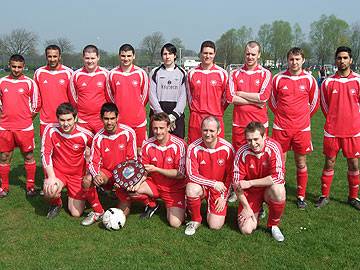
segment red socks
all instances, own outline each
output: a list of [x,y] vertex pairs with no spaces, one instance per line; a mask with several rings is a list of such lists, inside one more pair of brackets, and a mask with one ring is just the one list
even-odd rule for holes
[[300,197],[305,198],[306,194],[306,190],[308,179],[308,175],[307,168],[305,165],[305,167],[301,169],[297,169],[297,197]]
[[34,188],[35,186],[35,180],[36,166],[36,162],[34,161],[30,163],[26,162],[24,164],[25,169],[26,173],[26,189],[29,190]]
[[1,187],[4,191],[8,192],[9,190],[9,178],[10,168],[10,164],[0,164],[0,173]]
[[95,186],[93,186],[89,188],[85,191],[85,196],[87,200],[91,206],[93,208],[94,212],[99,213],[103,213],[104,211],[104,210],[102,206],[98,197],[98,194]]
[[349,198],[358,198],[359,184],[360,183],[359,176],[359,171],[348,171],[347,178],[348,178],[349,190]]
[[334,174],[334,170],[323,170],[321,178],[321,184],[322,196],[327,197],[329,197],[331,185],[333,178]]
[[191,216],[191,220],[193,221],[200,222],[200,224],[202,220],[201,213],[201,200],[200,196],[196,197],[191,197],[187,196],[187,206]]
[[267,227],[278,226],[278,225],[280,222],[280,220],[285,208],[286,203],[285,199],[284,201],[277,202],[272,200],[269,200],[268,204],[269,210],[269,214],[268,218]]

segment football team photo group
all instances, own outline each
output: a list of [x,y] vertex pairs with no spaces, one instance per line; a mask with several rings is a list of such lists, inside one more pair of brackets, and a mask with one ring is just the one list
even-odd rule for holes
[[[60,46],[50,45],[45,48],[46,65],[37,69],[32,78],[24,75],[25,59],[21,54],[13,54],[8,61],[10,73],[0,79],[0,199],[4,204],[12,194],[9,183],[14,150],[19,147],[26,175],[26,197],[43,196],[43,203],[49,207],[44,218],[54,223],[64,207],[70,216],[78,218],[81,226],[88,226],[101,222],[106,229],[115,230],[122,228],[135,203],[142,206],[141,220],[151,219],[160,207],[165,209],[167,226],[176,228],[189,237],[202,230],[200,226],[207,226],[212,230],[221,230],[225,223],[229,207],[236,207],[236,228],[242,235],[250,235],[258,229],[261,219],[265,219],[267,231],[276,241],[283,242],[290,235],[280,229],[286,203],[295,203],[299,211],[307,211],[310,206],[307,196],[307,186],[309,177],[307,157],[313,152],[311,118],[322,111],[325,119],[323,130],[323,150],[320,154],[323,165],[317,168],[322,176],[316,180],[321,191],[313,203],[320,213],[330,202],[331,187],[337,159],[346,159],[347,169],[348,196],[344,200],[355,212],[360,210],[358,159],[360,155],[360,76],[352,70],[352,49],[346,46],[338,47],[333,53],[336,72],[319,82],[304,66],[305,58],[303,49],[298,47],[288,48],[286,68],[276,74],[261,65],[262,44],[250,40],[243,49],[244,64],[229,72],[215,63],[216,47],[213,41],[207,40],[201,43],[199,52],[200,64],[187,71],[177,64],[178,50],[172,43],[163,44],[160,53],[163,63],[148,73],[135,64],[135,48],[130,44],[121,45],[118,53],[119,65],[110,70],[100,66],[100,50],[94,45],[84,46],[82,53],[83,67],[74,71],[62,63]],[[287,200],[285,185],[287,176],[286,167],[290,161],[295,163],[295,202]],[[35,134],[38,127],[40,135],[41,165],[35,162]],[[224,124],[224,112],[232,110],[232,126]],[[104,196],[116,201],[116,207],[107,208]],[[41,169],[42,180],[36,179],[36,169]],[[232,142],[225,140],[225,131],[231,134]],[[36,188],[35,181],[41,184],[41,188]],[[201,211],[205,203],[207,211]]]

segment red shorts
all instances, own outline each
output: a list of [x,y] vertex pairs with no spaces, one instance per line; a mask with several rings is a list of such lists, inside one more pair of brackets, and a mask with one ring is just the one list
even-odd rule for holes
[[94,134],[96,134],[98,131],[104,127],[103,122],[100,120],[96,121],[95,121],[84,123],[77,122],[79,123],[77,123],[79,126],[88,130]]
[[224,211],[218,212],[216,210],[216,205],[215,203],[218,198],[222,196],[222,194],[218,191],[213,188],[204,187],[203,185],[203,189],[204,193],[202,198],[206,198],[207,200],[207,211],[208,215],[209,213],[221,216],[226,216],[228,203],[226,201],[226,204],[223,210]]
[[[201,137],[202,137],[201,128],[201,124],[203,119],[210,115],[204,114],[200,114],[195,112],[191,112],[190,115],[189,119],[188,132],[188,144],[192,143],[193,142],[197,139]],[[223,138],[224,138],[225,135],[225,131],[224,124],[222,117],[217,117],[220,123],[221,131],[219,136]]]
[[54,168],[55,176],[65,185],[63,186],[67,188],[68,196],[69,197],[76,200],[86,200],[85,194],[82,188],[82,182],[83,176],[67,175],[60,172]]
[[[236,152],[242,145],[247,144],[247,142],[245,136],[245,129],[244,127],[234,126],[232,128],[232,144]],[[268,128],[266,128],[266,135],[268,135]]]
[[136,136],[136,144],[138,148],[141,148],[143,143],[147,138],[147,134],[146,125],[145,126],[137,127],[132,127],[135,132]]
[[349,158],[359,158],[360,156],[360,137],[349,137],[345,138],[331,137],[325,137],[324,135],[323,146],[323,153],[328,157],[336,157],[340,149],[342,149],[343,155],[344,157]]
[[304,155],[312,152],[313,148],[311,140],[311,133],[310,131],[288,130],[281,130],[273,129],[272,134],[272,138],[278,142],[281,146],[284,153],[290,150],[292,150],[296,153]]
[[9,152],[13,151],[15,147],[19,147],[21,151],[21,152],[25,153],[33,151],[35,147],[34,134],[34,130],[23,131],[21,130],[0,130],[0,152]]
[[154,196],[154,198],[159,198],[163,200],[166,208],[176,207],[180,208],[185,209],[185,188],[176,192],[168,192],[160,190],[157,186],[152,180],[151,182],[151,178],[146,178],[146,182],[149,186]]
[[[252,189],[248,191],[244,191],[244,195],[245,195],[250,206],[254,213],[255,214],[259,212],[263,202],[264,202],[264,196],[266,188],[250,188]],[[239,202],[238,210],[238,214],[239,216],[243,209],[243,207],[241,203],[240,203]]]

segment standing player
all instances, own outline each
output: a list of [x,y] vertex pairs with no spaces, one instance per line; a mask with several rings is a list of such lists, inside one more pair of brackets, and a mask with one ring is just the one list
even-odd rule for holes
[[273,237],[280,242],[284,241],[284,237],[279,228],[278,225],[286,204],[286,193],[284,183],[285,167],[281,147],[275,140],[266,137],[265,127],[259,122],[250,122],[245,129],[245,135],[247,143],[240,148],[236,154],[234,162],[234,174],[233,181],[234,189],[238,191],[239,202],[238,215],[238,224],[240,231],[244,234],[251,234],[256,228],[258,224],[260,207],[264,201],[268,204],[269,212],[267,226],[271,231]]
[[0,198],[6,197],[9,190],[9,177],[11,160],[14,148],[19,147],[23,157],[26,174],[26,196],[34,196],[36,195],[34,178],[35,180],[36,164],[33,153],[35,145],[34,142],[34,130],[32,120],[39,109],[40,99],[38,89],[34,81],[23,74],[25,63],[23,56],[15,54],[10,57],[9,61],[10,75],[0,79]]
[[45,128],[47,124],[53,124],[57,123],[56,112],[57,107],[62,103],[69,102],[70,86],[70,79],[73,72],[71,69],[61,64],[61,49],[56,45],[48,45],[45,50],[45,54],[47,61],[47,65],[36,70],[34,74],[34,80],[38,87],[41,97],[40,120],[40,137],[42,137]]
[[[145,181],[140,184],[139,189],[135,191],[140,194],[146,194],[153,198],[161,198],[165,203],[167,211],[167,220],[172,227],[180,227],[184,220],[185,212],[185,169],[186,145],[183,140],[169,133],[170,131],[170,119],[166,113],[163,112],[152,115],[150,123],[154,136],[143,143],[142,150],[142,161],[146,169],[149,174]],[[154,213],[154,209],[149,208],[144,212],[143,217],[149,218]]]
[[335,62],[338,69],[336,73],[324,81],[321,88],[321,107],[326,119],[324,130],[324,135],[323,152],[325,156],[325,163],[321,177],[322,189],[322,194],[315,205],[318,207],[324,207],[329,201],[330,189],[334,174],[334,170],[337,154],[341,148],[344,156],[347,158],[348,170],[347,176],[349,187],[348,203],[356,209],[360,211],[360,202],[358,198],[359,182],[359,172],[358,159],[360,155],[360,112],[359,108],[360,98],[360,76],[351,70],[352,58],[352,53],[350,47],[340,47],[336,49],[335,58]]
[[146,73],[144,70],[133,64],[135,57],[135,49],[129,44],[123,44],[119,49],[119,55],[120,65],[112,70],[109,75],[109,81],[108,81],[111,91],[108,92],[110,98],[117,106],[119,110],[119,122],[129,126],[136,132],[136,141],[138,152],[139,154],[141,151],[141,146],[146,137],[146,112],[145,107],[148,100],[149,81]]
[[99,117],[99,112],[102,106],[106,101],[107,84],[106,83],[108,72],[105,68],[98,66],[98,63],[100,59],[98,48],[93,45],[87,45],[83,50],[83,57],[84,67],[75,71],[71,79],[70,85],[71,93],[70,100],[73,105],[75,105],[78,111],[78,121],[79,125],[89,130],[94,134],[98,132],[103,126],[101,119]]
[[[185,138],[185,119],[184,110],[186,103],[186,73],[182,68],[175,64],[177,50],[173,44],[167,43],[162,47],[161,52],[163,63],[162,65],[152,70],[149,76],[150,78],[150,87],[149,98],[151,110],[150,111],[150,116],[156,113],[164,112],[168,114],[171,122],[170,131],[173,134],[181,138]],[[150,134],[152,134],[152,130],[150,128]]]
[[61,103],[56,110],[56,115],[58,119],[58,124],[54,125],[49,125],[45,128],[42,140],[42,161],[48,177],[44,181],[44,197],[50,201],[50,207],[47,216],[50,219],[55,218],[59,213],[62,207],[61,192],[64,187],[67,187],[68,197],[68,208],[72,216],[79,217],[82,215],[85,205],[86,195],[82,187],[82,180],[86,172],[86,162],[84,156],[85,151],[87,146],[91,145],[92,139],[92,133],[76,124],[77,114],[76,109],[69,103]]
[[[93,178],[92,182],[96,186],[104,185],[110,188],[114,185],[114,180],[112,172],[116,165],[126,160],[137,159],[136,138],[133,129],[126,125],[118,123],[119,114],[117,106],[113,103],[104,103],[101,109],[101,118],[103,122],[104,129],[100,130],[95,136],[92,146],[89,164],[89,170]],[[119,207],[123,210],[126,215],[130,213],[131,199],[127,191],[120,189],[116,189],[116,194],[120,201]],[[99,216],[90,213],[88,217],[82,223],[82,225],[90,225],[99,219]],[[140,200],[147,204],[148,202],[148,196],[143,196],[135,197],[134,199]],[[88,187],[90,183],[84,184]]]
[[318,109],[319,103],[319,93],[317,83],[314,77],[307,72],[303,71],[302,66],[305,61],[303,49],[295,47],[289,50],[287,54],[288,69],[275,75],[273,82],[273,89],[271,97],[270,107],[274,113],[273,138],[280,143],[284,152],[284,158],[286,161],[286,152],[292,149],[294,152],[295,162],[297,170],[297,205],[299,209],[305,209],[307,205],[305,201],[306,189],[308,178],[308,174],[306,162],[306,155],[312,152],[313,148],[311,140],[310,119]]
[[214,115],[219,120],[221,129],[220,130],[220,136],[224,138],[224,130],[223,115],[227,106],[226,97],[226,87],[228,78],[228,74],[225,70],[214,64],[214,60],[216,52],[215,42],[210,41],[205,41],[201,44],[200,57],[201,62],[199,66],[190,70],[188,73],[188,96],[187,94],[190,112],[188,131],[188,143],[191,143],[200,137],[202,132],[200,127],[203,119],[207,116]]
[[185,232],[186,235],[195,235],[196,229],[200,226],[202,219],[200,210],[202,198],[206,198],[208,203],[207,217],[207,221],[211,229],[219,229],[224,225],[227,208],[227,199],[229,190],[231,183],[234,154],[234,150],[231,144],[219,137],[221,130],[220,123],[217,117],[213,116],[208,116],[201,122],[201,127],[202,137],[190,144],[187,153],[186,168],[189,181],[186,186],[187,205],[191,216],[191,220],[187,225]]
[[233,117],[232,139],[232,143],[235,149],[238,150],[240,146],[246,143],[244,131],[246,126],[252,121],[258,121],[264,124],[267,129],[268,125],[268,119],[266,103],[270,96],[271,92],[271,72],[258,64],[261,54],[261,47],[259,43],[255,41],[251,41],[246,44],[244,52],[245,64],[231,73],[227,90],[227,101],[234,104]]

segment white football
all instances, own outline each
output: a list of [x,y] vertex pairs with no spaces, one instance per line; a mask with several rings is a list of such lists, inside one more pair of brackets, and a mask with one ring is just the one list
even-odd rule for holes
[[103,218],[103,223],[107,230],[118,230],[122,228],[125,224],[126,220],[126,217],[124,213],[121,209],[115,208],[110,208],[104,213]]

